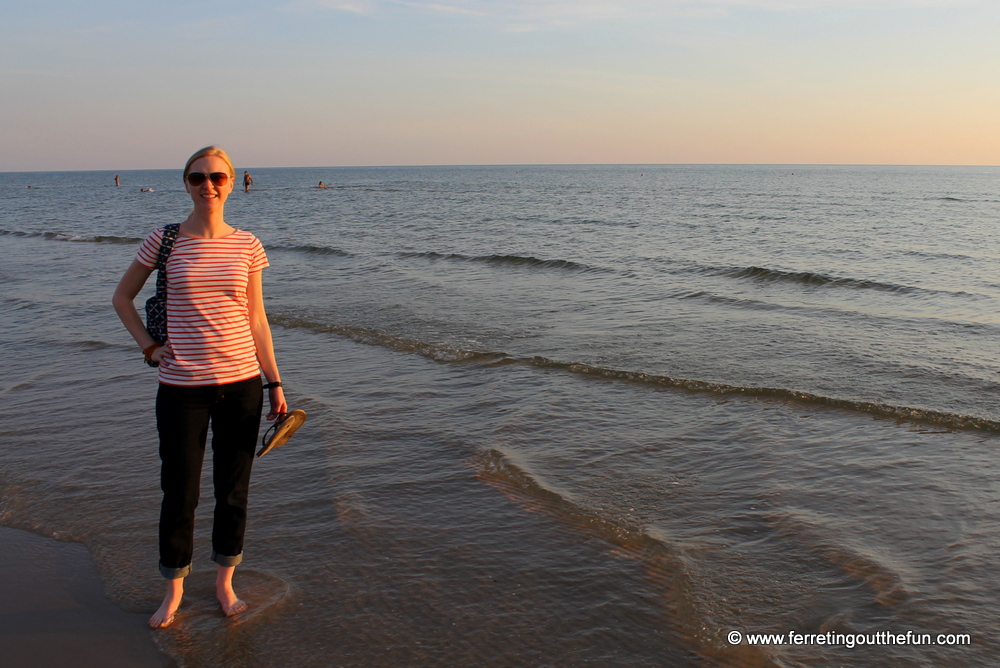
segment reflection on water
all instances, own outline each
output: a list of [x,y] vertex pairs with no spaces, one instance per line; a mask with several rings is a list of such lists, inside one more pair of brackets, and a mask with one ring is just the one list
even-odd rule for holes
[[[498,171],[349,171],[325,193],[266,186],[270,178],[294,181],[296,169],[277,172],[233,208],[269,244],[272,267],[265,276],[287,396],[311,418],[290,443],[256,462],[245,563],[235,582],[254,610],[238,619],[223,619],[211,595],[210,502],[199,507],[195,567],[180,620],[157,641],[187,665],[583,665],[620,666],[895,665],[990,666],[996,652],[998,495],[995,321],[995,234],[964,240],[996,205],[976,196],[976,178],[957,201],[912,193],[952,192],[948,174],[877,172],[860,197],[855,186],[872,173],[813,170],[804,185],[783,183],[778,171],[661,171],[659,191],[631,190],[631,203],[607,198],[628,171],[539,170],[533,186]],[[0,522],[88,544],[115,601],[127,609],[153,611],[162,585],[156,569],[157,461],[152,410],[155,378],[114,318],[109,294],[145,229],[178,204],[152,174],[155,192],[141,203],[79,187],[77,216],[0,185],[2,317],[0,372]],[[972,646],[731,646],[730,630],[752,633],[972,633]]]

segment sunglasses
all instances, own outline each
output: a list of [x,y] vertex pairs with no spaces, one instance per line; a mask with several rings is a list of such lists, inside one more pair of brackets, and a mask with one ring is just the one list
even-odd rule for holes
[[222,172],[215,172],[208,174],[200,172],[189,172],[186,178],[188,183],[192,186],[196,187],[200,186],[210,179],[213,185],[219,187],[226,185],[230,177],[228,173]]

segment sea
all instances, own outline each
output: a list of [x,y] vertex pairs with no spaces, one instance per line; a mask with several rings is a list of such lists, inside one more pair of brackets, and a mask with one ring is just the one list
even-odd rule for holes
[[[152,635],[181,666],[844,666],[995,666],[1000,650],[1000,167],[624,165],[250,169],[255,185],[228,197],[226,222],[256,234],[266,247],[265,300],[287,398],[310,418],[290,442],[255,461],[245,559],[234,582],[252,608],[238,618],[224,619],[212,598],[210,457],[197,521],[195,567],[175,626]],[[89,547],[112,601],[129,611],[152,613],[164,591],[157,569],[158,460],[153,408],[157,380],[110,306],[113,290],[146,233],[187,216],[191,205],[178,170],[115,172],[3,173],[0,181],[0,523]]]

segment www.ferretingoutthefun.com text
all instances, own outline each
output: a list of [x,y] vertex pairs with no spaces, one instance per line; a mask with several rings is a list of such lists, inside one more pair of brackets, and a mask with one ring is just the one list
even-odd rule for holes
[[840,633],[830,632],[818,634],[800,633],[794,631],[778,634],[764,634],[746,633],[736,630],[728,632],[727,639],[730,645],[824,645],[853,647],[858,646],[902,645],[942,645],[947,646],[971,644],[971,634],[939,633],[916,633],[912,631],[901,633],[886,631],[867,633]]

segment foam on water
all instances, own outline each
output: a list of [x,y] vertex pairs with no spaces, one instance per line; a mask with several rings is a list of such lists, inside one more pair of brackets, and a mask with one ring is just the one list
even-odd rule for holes
[[[997,652],[998,475],[1000,275],[995,168],[571,167],[251,170],[260,188],[231,196],[226,219],[263,239],[272,265],[265,273],[265,291],[288,397],[311,415],[306,428],[255,468],[244,583],[249,598],[270,601],[242,626],[215,615],[205,588],[211,503],[199,508],[196,568],[185,622],[161,641],[188,665],[359,665],[956,665],[989,666]],[[176,171],[122,173],[128,188],[113,188],[108,173],[0,174],[0,346],[0,522],[88,544],[115,601],[131,610],[149,608],[162,585],[156,572],[157,460],[152,408],[155,380],[108,305],[115,283],[148,230],[186,215],[187,203]],[[913,631],[974,633],[969,647],[731,647],[725,633],[732,629],[764,633]]]

